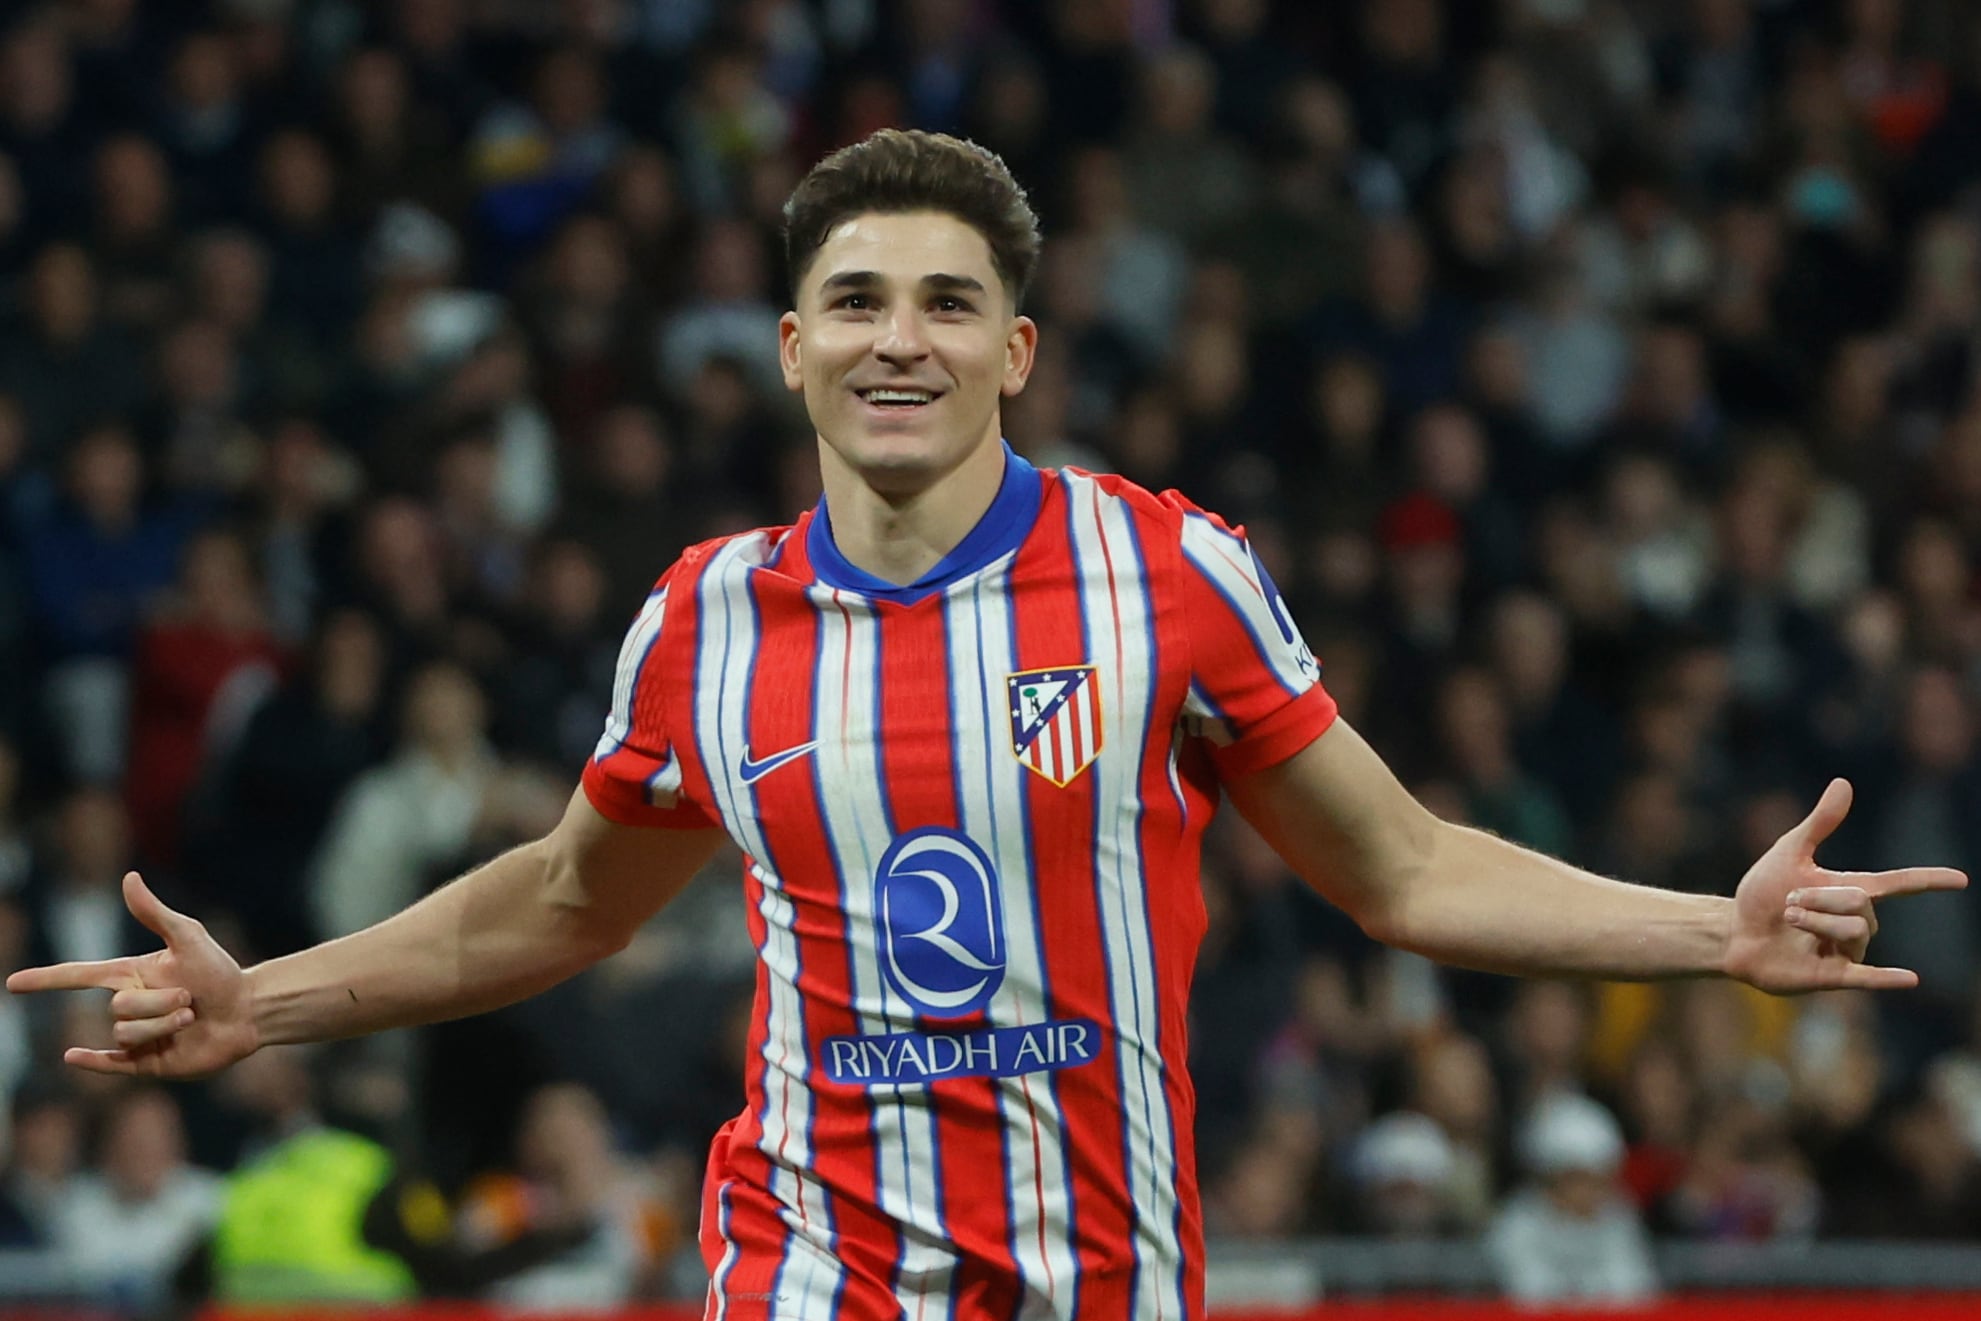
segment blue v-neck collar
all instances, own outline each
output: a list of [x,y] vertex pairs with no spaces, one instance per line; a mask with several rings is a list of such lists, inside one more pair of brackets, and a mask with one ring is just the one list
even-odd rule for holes
[[915,604],[1015,549],[1031,530],[1043,499],[1043,484],[1037,469],[1003,442],[1004,468],[998,492],[976,525],[945,557],[917,580],[899,586],[859,568],[844,557],[834,542],[826,501],[821,497],[806,536],[806,553],[817,579],[829,586],[904,605]]

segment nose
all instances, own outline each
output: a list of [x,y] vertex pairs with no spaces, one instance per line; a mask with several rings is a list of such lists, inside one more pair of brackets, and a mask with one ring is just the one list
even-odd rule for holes
[[919,310],[909,305],[894,310],[885,318],[877,336],[873,351],[877,357],[893,365],[915,362],[929,355],[929,347]]

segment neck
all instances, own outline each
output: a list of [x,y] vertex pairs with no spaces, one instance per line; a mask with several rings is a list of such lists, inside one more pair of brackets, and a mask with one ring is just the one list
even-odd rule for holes
[[822,484],[830,517],[833,544],[851,565],[888,582],[903,585],[915,582],[935,566],[969,534],[995,499],[1003,476],[1004,453],[994,428],[962,461],[927,484],[910,491],[884,491],[876,488],[827,444],[820,442]]

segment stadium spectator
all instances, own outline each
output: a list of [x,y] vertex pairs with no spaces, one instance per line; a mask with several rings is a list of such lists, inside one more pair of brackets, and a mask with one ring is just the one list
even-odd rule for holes
[[573,539],[540,542],[533,557],[515,631],[516,643],[497,686],[494,722],[499,743],[552,770],[587,756],[597,740],[593,717],[601,701],[609,703],[617,656],[616,619],[603,611],[607,584],[598,558],[588,546]]
[[1257,187],[1255,164],[1228,138],[1218,133],[1212,121],[1217,91],[1215,67],[1203,53],[1185,44],[1146,57],[1139,72],[1139,122],[1125,144],[1123,165],[1135,212],[1192,247],[1220,228],[1235,222],[1251,208]]
[[249,946],[271,957],[309,944],[312,928],[306,909],[308,866],[347,787],[383,755],[382,714],[387,702],[384,647],[375,621],[360,611],[344,610],[327,614],[306,664],[255,711],[212,775],[212,804],[191,865],[241,923]]
[[1518,589],[1501,594],[1492,604],[1486,623],[1490,664],[1507,705],[1518,763],[1551,789],[1580,831],[1608,798],[1615,776],[1620,738],[1615,713],[1590,692],[1574,670],[1567,619],[1557,603],[1530,589]]
[[1354,1179],[1362,1205],[1361,1231],[1387,1239],[1404,1241],[1455,1236],[1461,1227],[1454,1185],[1456,1166],[1449,1138],[1436,1122],[1419,1113],[1398,1110],[1375,1121],[1359,1137],[1352,1156]]
[[335,566],[350,534],[350,507],[358,495],[363,477],[351,455],[335,443],[318,422],[306,415],[290,415],[276,420],[265,429],[265,448],[249,492],[250,508],[241,523],[254,551],[255,569],[266,596],[270,630],[281,644],[293,646],[305,640],[336,586]]
[[320,938],[358,930],[406,905],[458,865],[478,840],[514,842],[548,826],[562,808],[562,796],[533,773],[506,765],[488,745],[486,697],[478,683],[461,666],[437,661],[412,675],[402,703],[400,743],[390,760],[360,775],[341,798],[313,863],[309,883],[310,906]]
[[208,223],[238,215],[245,202],[244,187],[260,127],[245,91],[237,51],[225,33],[217,28],[195,28],[181,36],[169,57],[159,103],[154,110],[164,146],[173,159],[188,217]]
[[277,685],[285,658],[269,631],[265,608],[245,543],[231,532],[208,528],[187,544],[174,592],[139,634],[132,659],[132,722],[124,788],[137,851],[151,865],[171,872],[179,867],[188,796],[228,753],[254,710]]
[[1515,584],[1525,572],[1525,556],[1517,510],[1493,478],[1491,445],[1479,420],[1463,407],[1447,404],[1424,409],[1408,421],[1405,430],[1410,453],[1410,478],[1417,486],[1452,509],[1462,523],[1465,559],[1477,593],[1484,595]]
[[48,1248],[55,1242],[60,1209],[75,1188],[79,1175],[85,1117],[75,1096],[54,1086],[31,1082],[14,1093],[10,1108],[8,1160],[0,1170],[0,1242],[13,1247]]
[[585,436],[593,430],[606,407],[639,391],[652,314],[634,278],[633,260],[622,226],[609,218],[582,214],[565,222],[549,245],[536,286],[522,296],[522,319],[535,360],[543,365],[542,393],[550,422],[561,436]]
[[85,247],[56,241],[39,249],[27,271],[21,306],[7,318],[4,353],[0,359],[0,388],[19,403],[26,426],[27,454],[41,464],[60,458],[81,429],[127,412],[138,402],[142,376],[132,344],[102,317],[96,262]]
[[23,895],[33,914],[31,957],[114,957],[142,944],[143,933],[122,908],[118,895],[121,877],[136,861],[131,821],[121,797],[106,788],[87,786],[73,790],[58,804],[50,845],[37,860],[35,873]]
[[161,1088],[140,1088],[112,1098],[102,1118],[93,1170],[72,1181],[55,1211],[54,1248],[88,1292],[126,1310],[145,1311],[165,1302],[171,1277],[189,1252],[210,1230],[220,1208],[220,1179],[186,1162],[186,1140],[177,1102]]
[[679,1228],[666,1222],[641,1185],[637,1164],[616,1148],[599,1100],[580,1085],[564,1084],[541,1088],[529,1098],[516,1138],[515,1174],[485,1176],[465,1194],[459,1229],[465,1243],[476,1248],[511,1244],[526,1233],[574,1223],[593,1225],[590,1236],[562,1253],[494,1284],[487,1295],[508,1310],[551,1311],[624,1305],[635,1298],[657,1263],[660,1251],[672,1245]]
[[99,257],[103,317],[114,326],[141,333],[155,329],[171,309],[175,274],[173,267],[178,236],[173,225],[173,179],[168,162],[155,143],[133,133],[109,139],[97,149],[92,171],[95,224],[91,242]]
[[459,220],[465,208],[465,188],[449,145],[450,134],[441,114],[416,100],[406,60],[390,47],[368,44],[350,52],[338,70],[334,103],[328,116],[341,180],[340,189],[352,214],[369,216],[391,202],[405,198],[436,214]]
[[1451,1152],[1451,1173],[1445,1185],[1450,1217],[1470,1233],[1484,1230],[1499,1197],[1504,1156],[1500,1148],[1501,1105],[1488,1051],[1481,1041],[1457,1032],[1444,1032],[1425,1041],[1411,1052],[1407,1103],[1411,1109],[1435,1122],[1444,1135]]
[[[1981,842],[1970,835],[1981,811],[1981,765],[1971,696],[1951,670],[1929,666],[1912,673],[1904,688],[1894,757],[1866,775],[1872,809],[1863,826],[1866,857],[1890,857],[1894,851],[1930,838],[1942,857],[1976,858]],[[1981,948],[1981,916],[1971,904],[1933,904],[1924,913],[1901,919],[1887,939],[1938,972],[1929,981],[1928,1003],[1917,1005],[1907,1019],[1913,1031],[1926,1033],[1926,1040],[1893,1042],[1912,1054],[1909,1063],[1924,1063],[1920,1052],[1938,1053],[1955,1045],[1966,1026],[1965,1010]]]
[[1513,1195],[1497,1216],[1486,1240],[1506,1294],[1520,1303],[1535,1306],[1593,1302],[1611,1305],[1641,1303],[1659,1292],[1648,1240],[1634,1209],[1622,1195],[1616,1177],[1624,1151],[1621,1135],[1610,1112],[1586,1097],[1564,1092],[1542,1097],[1523,1123],[1519,1145],[1521,1161],[1533,1182]]
[[1480,669],[1456,669],[1446,675],[1438,695],[1438,721],[1446,765],[1465,797],[1465,819],[1495,833],[1556,855],[1567,850],[1571,842],[1566,814],[1551,791],[1528,776],[1515,757],[1506,705],[1494,679]]
[[1678,621],[1690,617],[1697,609],[1711,575],[1716,546],[1705,515],[1687,491],[1684,479],[1667,455],[1648,449],[1632,448],[1611,459],[1603,476],[1602,510],[1618,544],[1619,571],[1635,607],[1657,618]]
[[1831,1156],[1838,1166],[1831,1173],[1840,1193],[1825,1224],[1831,1233],[1882,1238],[1934,1240],[1968,1240],[1981,1228],[1981,1164],[1966,1140],[1948,1099],[1923,1085],[1909,1085],[1882,1101],[1871,1121]]
[[618,617],[632,617],[655,582],[649,552],[655,538],[679,551],[693,538],[693,503],[699,493],[683,488],[669,429],[659,412],[636,404],[621,404],[602,417],[593,436],[577,439],[584,446],[572,458],[576,471],[570,485],[568,528],[582,528],[585,541],[597,550],[606,579],[608,608]]
[[498,273],[558,226],[603,175],[622,146],[625,131],[609,117],[604,72],[592,51],[567,45],[547,52],[534,69],[527,102],[505,101],[484,113],[469,141],[472,174],[480,187],[475,212],[485,244],[481,256]]
[[355,1131],[326,1124],[318,1111],[310,1053],[295,1047],[264,1051],[251,1067],[231,1072],[224,1087],[257,1122],[255,1144],[225,1182],[212,1234],[192,1251],[173,1278],[174,1292],[186,1305],[209,1301],[232,1306],[387,1303],[423,1296],[451,1298],[470,1297],[503,1277],[566,1253],[594,1232],[588,1220],[530,1232],[487,1252],[455,1245],[451,1209],[432,1181],[398,1163],[385,1147]]
[[709,360],[722,357],[741,365],[758,390],[775,391],[777,305],[773,305],[763,242],[753,227],[741,220],[720,220],[710,224],[697,243],[693,267],[693,292],[662,325],[657,346],[660,381],[676,400],[686,398]]
[[180,507],[144,499],[145,463],[129,431],[108,423],[79,436],[69,454],[67,501],[31,531],[23,556],[42,663],[44,700],[67,774],[98,783],[116,780],[123,768],[129,693],[127,664],[144,610],[173,578],[189,523]]
[[1129,339],[1147,361],[1164,361],[1176,345],[1189,281],[1187,252],[1175,238],[1150,226],[1132,207],[1121,153],[1102,146],[1085,146],[1072,155],[1067,165],[1064,186],[1067,195],[1068,245],[1076,249],[1074,257],[1092,268],[1104,320]]
[[42,240],[77,221],[86,190],[79,166],[91,146],[92,126],[76,103],[74,71],[67,42],[59,24],[44,12],[9,26],[0,54],[0,140],[19,177],[29,231]]
[[606,208],[625,247],[634,285],[624,292],[627,297],[654,306],[673,304],[682,293],[692,216],[682,195],[678,168],[667,153],[649,144],[633,143],[621,154],[606,185]]

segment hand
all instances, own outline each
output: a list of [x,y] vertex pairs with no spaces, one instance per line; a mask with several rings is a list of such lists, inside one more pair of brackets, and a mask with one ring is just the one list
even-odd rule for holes
[[1832,780],[1808,818],[1782,836],[1746,873],[1736,891],[1725,965],[1727,974],[1778,995],[1836,988],[1905,989],[1918,985],[1916,972],[1863,963],[1866,948],[1878,925],[1873,903],[1877,900],[1925,892],[1964,888],[1968,878],[1960,871],[1934,866],[1875,872],[1836,872],[1818,866],[1813,852],[1846,817],[1853,795],[1847,780]]
[[96,988],[111,990],[112,1033],[117,1049],[101,1050],[73,1047],[64,1052],[65,1063],[95,1072],[175,1079],[200,1077],[217,1072],[259,1048],[245,976],[238,963],[209,935],[202,924],[165,906],[133,871],[123,877],[123,896],[130,911],[144,926],[164,940],[166,948],[147,955],[92,962],[77,962],[20,970],[7,978],[7,990],[17,993]]

